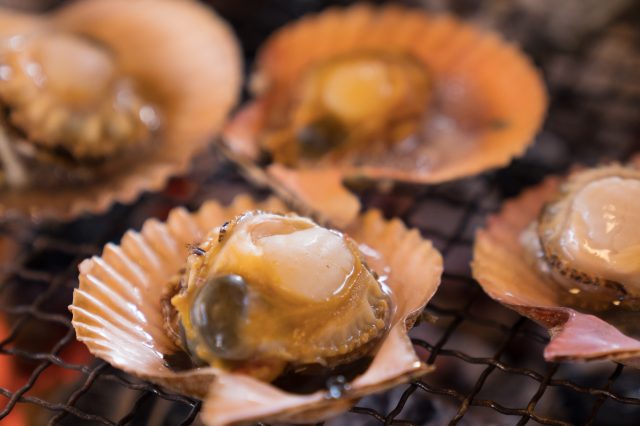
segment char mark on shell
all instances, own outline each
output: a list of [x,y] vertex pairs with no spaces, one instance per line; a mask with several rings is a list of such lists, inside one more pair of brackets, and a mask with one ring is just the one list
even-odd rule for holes
[[228,229],[229,221],[226,221],[220,228],[218,238],[218,243],[221,243],[224,239],[226,235]]
[[190,253],[199,256],[204,256],[206,253],[206,251],[198,246],[194,244],[188,244],[187,246]]

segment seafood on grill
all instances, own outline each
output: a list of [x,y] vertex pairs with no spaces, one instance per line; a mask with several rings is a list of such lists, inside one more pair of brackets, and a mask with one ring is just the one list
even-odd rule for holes
[[344,186],[344,181],[435,183],[470,175],[505,164],[525,150],[541,123],[546,106],[546,95],[541,78],[523,54],[493,34],[482,32],[452,17],[394,6],[376,8],[365,4],[343,9],[332,9],[284,27],[271,37],[259,53],[251,85],[255,98],[239,112],[225,129],[223,146],[226,153],[247,170],[250,176],[274,187],[279,194],[303,205],[343,227],[358,213],[359,202]]
[[391,296],[363,262],[362,255],[354,242],[343,234],[323,228],[308,219],[294,215],[280,215],[256,211],[245,213],[211,232],[188,258],[184,277],[177,293],[171,299],[167,311],[174,313],[172,333],[184,337],[177,342],[199,362],[242,372],[269,381],[281,375],[287,367],[298,374],[310,366],[333,368],[360,359],[372,351],[388,329],[392,308]]
[[437,251],[414,230],[409,230],[398,220],[386,221],[377,210],[363,213],[344,234],[321,226],[304,217],[289,213],[275,198],[259,203],[241,196],[229,208],[209,201],[194,215],[176,208],[164,224],[150,219],[139,232],[127,232],[120,245],[107,244],[102,255],[85,261],[80,265],[80,283],[70,307],[77,336],[95,355],[128,372],[184,394],[204,398],[202,419],[208,426],[262,421],[317,422],[347,409],[361,397],[427,373],[431,368],[419,360],[407,334],[439,284],[443,261]]
[[169,176],[184,171],[194,153],[202,148],[219,128],[238,96],[241,77],[241,68],[237,43],[227,25],[210,11],[192,1],[146,0],[131,2],[124,0],[89,0],[68,5],[45,15],[31,15],[0,9],[0,191],[0,211],[50,218],[69,217],[87,211],[100,211],[115,201],[129,201],[142,191],[160,188]]
[[531,225],[523,236],[523,240],[531,256],[539,261],[538,266],[543,273],[567,291],[568,299],[592,309],[605,309],[616,306],[639,308],[640,286],[640,234],[636,228],[640,218],[640,169],[611,165],[574,173],[562,185],[556,198],[545,205],[536,221]]
[[545,352],[546,357],[553,360],[570,359],[584,360],[610,358],[626,364],[640,366],[640,341],[638,337],[637,316],[640,312],[640,233],[636,232],[640,212],[640,172],[636,161],[626,165],[613,164],[574,171],[565,179],[552,178],[505,205],[502,211],[490,219],[487,229],[478,232],[474,253],[474,276],[491,296],[548,327],[553,337]]

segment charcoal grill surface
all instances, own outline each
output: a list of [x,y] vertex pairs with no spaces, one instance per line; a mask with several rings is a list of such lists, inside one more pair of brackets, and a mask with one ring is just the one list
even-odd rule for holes
[[[327,423],[333,425],[543,424],[548,425],[589,424],[634,425],[640,423],[640,372],[609,361],[584,364],[556,364],[543,361],[542,351],[549,338],[542,328],[487,298],[470,275],[469,266],[475,229],[505,200],[553,173],[563,173],[574,163],[593,164],[603,160],[624,160],[640,149],[640,9],[633,1],[606,1],[566,0],[559,6],[552,0],[529,1],[427,0],[408,4],[437,11],[448,10],[498,31],[522,45],[544,72],[552,102],[545,126],[527,155],[506,168],[468,179],[427,188],[405,185],[385,193],[365,188],[358,189],[366,207],[380,207],[388,217],[398,216],[432,240],[445,257],[445,273],[440,291],[427,307],[424,318],[412,334],[425,359],[437,366],[437,371],[420,380],[362,400],[349,413]],[[86,354],[75,338],[67,308],[77,281],[77,265],[83,258],[99,253],[105,242],[117,242],[128,228],[138,229],[149,216],[164,219],[171,208],[182,204],[193,210],[209,197],[228,202],[237,194],[246,192],[265,198],[269,191],[252,186],[213,149],[197,160],[189,176],[173,180],[163,193],[145,196],[133,206],[117,206],[104,216],[83,218],[70,224],[33,226],[21,221],[0,226],[0,251],[13,259],[0,269],[0,314],[10,326],[0,337],[0,381],[6,361],[11,362],[12,380],[0,392],[0,424],[27,418],[34,424],[91,425],[196,425],[201,402],[177,395],[133,378]],[[249,64],[259,43],[276,27],[304,13],[343,3],[313,0],[211,1],[214,6],[234,25],[244,45]],[[51,7],[56,1],[30,1],[22,5]]]

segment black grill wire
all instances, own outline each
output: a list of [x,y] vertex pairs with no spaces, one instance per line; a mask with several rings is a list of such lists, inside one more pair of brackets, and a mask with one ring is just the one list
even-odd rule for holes
[[[445,271],[441,287],[413,332],[413,343],[436,371],[414,382],[382,394],[365,397],[350,412],[326,424],[337,425],[542,424],[547,425],[606,424],[634,425],[640,422],[640,372],[610,361],[582,364],[546,363],[541,356],[549,335],[542,328],[487,298],[468,271],[475,229],[505,200],[551,173],[564,172],[574,162],[591,164],[610,159],[623,161],[640,148],[640,8],[633,1],[589,2],[566,0],[560,7],[548,0],[502,2],[426,0],[409,4],[436,10],[448,9],[484,26],[492,26],[520,43],[541,67],[548,83],[551,102],[548,119],[533,148],[507,168],[456,182],[426,188],[402,184],[391,190],[355,187],[366,207],[380,208],[389,217],[396,215],[431,239],[445,257]],[[0,321],[7,321],[8,332],[0,336],[0,360],[14,363],[10,373],[21,372],[19,383],[0,389],[0,423],[14,419],[18,411],[33,424],[92,425],[197,425],[200,401],[172,393],[129,376],[96,359],[78,362],[65,352],[79,347],[66,309],[77,281],[78,263],[99,252],[106,242],[117,242],[128,228],[139,229],[147,217],[165,218],[170,209],[183,204],[194,210],[206,199],[213,198],[229,203],[238,192],[267,197],[268,190],[247,183],[236,168],[212,149],[196,161],[189,176],[174,179],[161,194],[147,194],[132,206],[117,205],[104,215],[85,217],[65,225],[32,225],[23,220],[0,225]],[[273,28],[304,13],[324,8],[331,2],[310,0],[226,2],[210,1],[236,27],[250,60],[258,44]]]

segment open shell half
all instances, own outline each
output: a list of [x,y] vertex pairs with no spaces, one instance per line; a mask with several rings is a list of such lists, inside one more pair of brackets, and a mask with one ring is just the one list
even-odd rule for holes
[[[523,243],[523,234],[540,215],[543,208],[557,198],[564,180],[552,176],[536,187],[527,190],[518,197],[505,203],[501,211],[488,219],[486,228],[477,232],[473,260],[473,274],[488,295],[492,298],[543,325],[550,332],[551,340],[544,350],[545,359],[552,361],[584,361],[608,359],[640,368],[640,340],[627,335],[606,316],[589,314],[567,306],[567,290],[555,284],[533,264],[531,254]],[[637,312],[619,312],[620,316],[629,315],[636,318]]]
[[[74,44],[67,41],[71,38],[107,52],[97,59],[112,58],[118,73],[141,88],[159,118],[159,127],[147,150],[131,149],[94,167],[94,162],[82,167],[93,177],[72,183],[52,186],[42,179],[44,185],[22,185],[18,188],[3,190],[0,196],[0,215],[29,215],[35,219],[69,219],[86,212],[96,213],[104,211],[115,202],[132,202],[144,191],[160,191],[170,176],[185,172],[194,154],[205,147],[220,128],[228,113],[238,99],[242,75],[240,54],[237,42],[227,24],[208,9],[191,1],[151,0],[88,0],[73,3],[49,14],[35,16],[0,10],[0,38],[4,44],[20,40],[12,36],[19,34],[27,41],[40,36],[45,45],[53,39],[46,34],[52,33],[65,42],[55,45],[62,49]],[[66,123],[58,119],[65,111],[55,110],[59,117],[50,116],[46,123]],[[42,136],[44,126],[30,126]],[[120,120],[120,129],[131,127]]]
[[[284,27],[269,39],[259,54],[252,86],[256,98],[241,110],[226,128],[224,134],[226,154],[249,170],[250,175],[272,185],[281,195],[293,198],[343,226],[358,213],[359,202],[342,184],[343,179],[355,178],[422,183],[436,183],[474,174],[507,164],[513,157],[523,153],[542,122],[547,102],[544,86],[539,74],[522,53],[495,34],[483,32],[448,15],[431,15],[423,11],[393,6],[378,8],[367,5],[358,5],[345,9],[331,9]],[[377,59],[390,61],[391,66],[403,69],[403,63],[414,63],[405,67],[406,80],[389,71],[390,78],[410,93],[404,98],[407,103],[423,102],[426,115],[417,122],[427,130],[418,130],[423,137],[401,137],[388,148],[379,148],[367,133],[358,149],[344,148],[347,153],[337,155],[333,150],[318,159],[287,164],[276,159],[264,166],[265,133],[281,134],[281,130],[273,130],[273,120],[290,124],[291,118],[284,120],[277,115],[306,93],[306,80],[337,61],[339,66],[352,60],[366,63]],[[339,112],[345,109],[369,117],[352,127],[354,133],[381,120],[379,114],[372,118],[366,115],[377,99],[361,100],[370,92],[365,88],[357,92],[354,85],[369,74],[382,73],[378,68],[363,67],[362,75],[330,80],[338,95],[327,88],[323,99]],[[423,100],[415,101],[425,85],[431,87]],[[426,82],[416,77],[415,64],[424,71]],[[403,127],[394,127],[394,133],[405,135]],[[353,105],[346,105],[350,99],[356,99]]]
[[128,231],[119,245],[107,244],[101,256],[85,260],[80,266],[80,286],[74,293],[73,303],[70,307],[78,340],[83,341],[94,355],[127,372],[178,392],[205,399],[202,417],[207,425],[221,425],[260,420],[308,422],[326,418],[348,409],[359,398],[366,394],[382,390],[427,373],[431,368],[420,361],[407,335],[419,314],[438,287],[442,270],[442,258],[428,241],[423,240],[417,230],[409,230],[398,220],[385,221],[378,211],[370,211],[360,216],[346,232],[359,244],[369,266],[381,276],[387,276],[386,282],[394,296],[395,308],[388,333],[383,339],[373,361],[366,371],[331,396],[326,390],[304,395],[288,393],[251,377],[208,367],[178,372],[168,369],[164,356],[176,352],[176,345],[163,327],[162,303],[163,291],[184,265],[190,245],[199,243],[209,230],[247,210],[261,209],[276,212],[286,212],[284,205],[274,198],[260,203],[241,195],[227,208],[213,201],[205,203],[197,213],[192,214],[181,208],[173,210],[165,223],[150,218],[140,232]]

